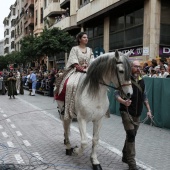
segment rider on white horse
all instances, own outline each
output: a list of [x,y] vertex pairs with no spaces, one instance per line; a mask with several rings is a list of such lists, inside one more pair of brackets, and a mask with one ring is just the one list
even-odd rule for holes
[[[60,84],[60,86],[56,95],[55,96],[55,100],[57,100],[57,103],[59,108],[59,112],[63,114],[65,119],[73,118],[74,116],[74,109],[75,95],[77,88],[79,80],[82,74],[86,73],[88,67],[90,63],[94,60],[94,56],[91,49],[89,47],[85,47],[88,42],[88,38],[86,33],[84,32],[80,32],[77,36],[77,38],[78,46],[73,47],[71,50],[66,67],[66,74],[64,74],[63,78]],[[64,108],[65,106],[65,110]]]

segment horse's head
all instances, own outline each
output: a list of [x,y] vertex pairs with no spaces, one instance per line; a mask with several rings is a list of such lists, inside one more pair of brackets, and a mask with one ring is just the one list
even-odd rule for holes
[[131,71],[131,66],[129,61],[128,58],[130,54],[131,53],[127,53],[125,54],[119,53],[116,49],[114,60],[116,60],[115,71],[115,75],[113,77],[112,81],[115,87],[119,90],[120,90],[120,91],[124,97],[129,98],[130,98],[133,92],[131,84],[131,77],[130,79]]

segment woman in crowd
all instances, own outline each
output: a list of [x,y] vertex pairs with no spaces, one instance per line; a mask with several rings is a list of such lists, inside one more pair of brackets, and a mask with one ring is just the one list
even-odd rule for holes
[[16,83],[16,79],[13,74],[14,73],[10,72],[7,79],[8,91],[8,96],[10,96],[10,100],[12,95],[14,99],[16,94],[17,96]]

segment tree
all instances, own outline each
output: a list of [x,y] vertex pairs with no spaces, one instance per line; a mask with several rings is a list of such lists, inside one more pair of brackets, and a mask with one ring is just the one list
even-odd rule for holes
[[24,62],[28,62],[35,61],[37,57],[37,49],[36,51],[35,46],[36,40],[35,42],[36,37],[34,37],[31,35],[32,36],[27,36],[22,39],[21,42],[21,50],[20,48],[21,52],[21,57]]
[[68,32],[61,30],[58,28],[54,28],[49,30],[45,29],[42,33],[41,36],[37,37],[35,41],[35,48],[37,52],[38,55],[43,54],[49,56],[54,56],[58,53],[63,52],[68,52],[74,44],[75,44],[74,39]]

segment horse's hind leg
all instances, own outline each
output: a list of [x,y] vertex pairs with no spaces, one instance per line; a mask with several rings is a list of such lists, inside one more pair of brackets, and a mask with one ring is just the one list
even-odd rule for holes
[[65,120],[63,118],[63,122],[64,134],[64,139],[65,137],[64,142],[66,146],[66,155],[72,155],[73,149],[72,150],[69,138],[70,130],[70,125],[72,121],[71,119]]
[[86,129],[86,125],[87,123],[85,119],[82,119],[78,118],[80,119],[76,118],[78,119],[79,127],[80,134],[81,138],[81,146],[79,147],[74,148],[73,152],[77,155],[81,154],[81,152],[82,154],[84,150],[87,145],[87,140]]
[[93,133],[92,146],[91,161],[93,166],[93,170],[102,170],[102,167],[100,166],[100,162],[98,161],[96,151],[99,139],[99,132],[101,128],[102,123],[102,119],[98,120],[100,121],[94,121],[93,124]]
[[64,132],[64,143],[66,146],[66,155],[71,155],[72,153],[73,148],[72,150],[71,147],[69,138],[70,130],[70,125],[72,120],[71,119],[65,120],[64,119],[64,101],[61,101],[57,100],[58,108],[57,106],[60,117],[61,121],[62,120]]

